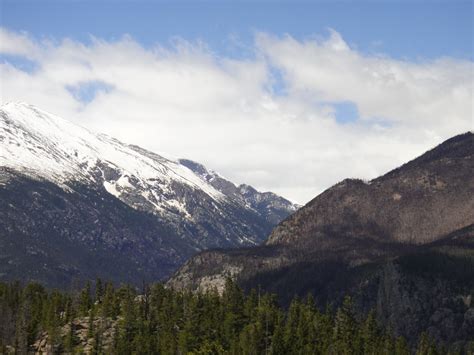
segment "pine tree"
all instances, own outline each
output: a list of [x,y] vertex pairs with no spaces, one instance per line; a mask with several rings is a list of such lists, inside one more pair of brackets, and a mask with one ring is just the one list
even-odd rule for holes
[[408,345],[404,337],[398,337],[396,341],[395,348],[395,354],[398,355],[408,355],[411,353]]
[[292,301],[289,307],[284,333],[284,339],[285,347],[289,353],[293,353],[296,351],[297,337],[296,337],[299,320],[301,303],[299,299],[296,296]]
[[20,354],[26,354],[28,351],[28,324],[29,308],[27,302],[22,302],[19,309],[19,313],[17,321],[15,339],[15,347],[16,351]]
[[68,330],[66,336],[65,335],[64,345],[66,352],[73,353],[76,346],[78,342],[78,340],[75,334],[75,329],[74,324],[72,320],[71,319],[68,326]]
[[82,316],[87,316],[92,305],[92,302],[90,292],[91,287],[89,281],[87,281],[86,285],[82,290],[80,296],[80,312]]
[[284,338],[285,331],[284,324],[284,318],[283,314],[278,314],[274,332],[271,340],[270,353],[274,355],[281,354],[287,354],[288,352]]
[[246,325],[240,334],[239,339],[239,353],[248,355],[253,354],[263,354],[264,352],[259,343],[260,339],[262,339],[262,334],[261,325],[256,324],[252,323],[247,325]]
[[395,346],[394,339],[387,333],[382,337],[381,346],[381,352],[382,354],[391,355],[395,353]]
[[100,278],[97,278],[95,285],[95,302],[101,303],[103,298],[104,292],[102,281]]
[[321,354],[325,354],[329,352],[329,348],[333,345],[332,339],[333,335],[333,321],[332,316],[333,310],[328,304],[324,313],[317,313],[314,319],[314,326],[316,329],[318,339],[317,344],[317,352]]
[[59,296],[57,292],[54,292],[50,297],[46,305],[46,328],[48,335],[49,343],[53,349],[57,348],[61,342],[59,330],[60,323],[59,314],[58,310],[59,310]]
[[217,355],[226,354],[221,344],[216,341],[213,341],[205,340],[196,352],[196,355]]
[[91,352],[91,355],[97,355],[102,354],[102,342],[100,334],[100,331],[95,331],[93,336],[93,340]]
[[135,334],[136,326],[135,322],[136,318],[134,302],[134,292],[130,287],[126,287],[121,290],[122,296],[121,309],[120,313],[121,319],[119,323],[119,329],[118,348],[118,352],[127,354],[132,352],[132,346]]
[[118,315],[118,311],[116,308],[115,291],[113,285],[110,283],[106,283],[105,288],[104,295],[102,296],[101,311],[101,315],[104,317],[109,317],[114,318]]
[[375,317],[375,311],[371,310],[368,315],[365,321],[362,325],[361,333],[361,337],[363,345],[363,353],[368,355],[372,354],[376,354],[381,351],[378,346],[379,334],[377,323]]
[[419,339],[416,351],[416,355],[434,355],[436,352],[433,351],[433,346],[429,337],[424,331],[419,338]]
[[351,299],[348,295],[344,300],[342,306],[338,310],[336,314],[333,335],[334,344],[337,354],[353,354],[356,326],[355,321],[352,311],[352,303]]
[[244,304],[244,298],[242,290],[229,278],[226,281],[225,289],[223,293],[222,298],[224,305],[224,316],[223,325],[224,339],[228,340],[228,345],[232,344],[234,348],[238,348],[238,336],[243,326],[244,316],[243,308]]
[[296,335],[297,339],[295,344],[297,349],[306,353],[312,353],[315,351],[316,341],[315,335],[313,331],[313,321],[314,311],[311,306],[306,303],[301,305],[299,318],[298,322]]

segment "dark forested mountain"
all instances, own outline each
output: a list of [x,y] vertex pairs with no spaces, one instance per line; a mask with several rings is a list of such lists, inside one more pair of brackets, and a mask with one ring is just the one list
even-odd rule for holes
[[237,186],[199,164],[187,160],[175,161],[132,145],[128,145],[102,134],[96,134],[28,104],[20,103],[8,103],[0,108],[0,279],[36,280],[55,286],[68,286],[72,279],[93,279],[98,276],[111,280],[138,284],[145,280],[158,280],[169,275],[181,263],[196,252],[211,247],[239,247],[259,244],[277,223],[299,207],[272,193],[260,193],[250,187]]
[[344,294],[352,294],[358,309],[366,311],[375,307],[379,321],[392,329],[396,335],[403,335],[413,341],[412,335],[425,331],[442,341],[453,343],[474,340],[474,173],[474,134],[467,133],[452,138],[416,159],[380,177],[368,182],[350,179],[342,181],[321,194],[277,226],[263,246],[234,250],[218,250],[202,252],[190,260],[169,280],[168,285],[177,288],[206,289],[212,287],[222,288],[226,277],[230,276],[246,288],[258,286],[265,290],[275,292],[287,303],[295,294],[302,296],[309,292],[313,293],[320,304],[341,301]]

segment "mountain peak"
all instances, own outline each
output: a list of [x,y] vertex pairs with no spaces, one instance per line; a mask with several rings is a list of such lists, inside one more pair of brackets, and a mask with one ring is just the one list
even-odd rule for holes
[[[273,231],[266,243],[270,244],[313,243],[312,238],[316,236],[329,239],[347,229],[353,237],[370,238],[384,242],[401,242],[409,244],[424,244],[434,241],[450,232],[473,223],[474,209],[474,182],[472,172],[474,168],[474,135],[468,132],[451,138],[413,160],[368,183],[361,180],[346,179],[316,197],[303,208],[283,222]],[[299,223],[304,219],[308,223]]]
[[201,189],[214,199],[223,199],[222,194],[206,183],[184,166],[175,161],[165,158],[153,153],[145,154],[130,146],[103,134],[97,134],[89,130],[74,124],[62,118],[25,103],[12,103],[3,106],[0,110],[0,128],[2,132],[2,147],[6,154],[0,158],[0,164],[23,171],[33,176],[41,177],[62,185],[73,177],[88,181],[97,181],[96,164],[104,165],[110,170],[115,170],[119,176],[134,176],[139,184],[146,184],[149,179],[157,179],[165,183],[176,180],[193,187]]
[[8,101],[4,103],[3,103],[0,108],[7,107],[27,107],[34,107],[34,106],[26,102],[22,101]]
[[374,180],[381,180],[403,172],[410,169],[418,169],[424,166],[428,166],[436,163],[442,166],[448,165],[455,160],[467,158],[472,158],[474,155],[474,133],[469,131],[448,139],[422,155],[389,172],[383,176]]
[[223,194],[252,209],[264,215],[269,222],[273,224],[282,219],[288,214],[288,211],[293,212],[297,210],[300,206],[293,203],[275,194],[268,192],[260,192],[251,186],[246,184],[242,184],[238,186],[222,177],[221,175],[212,170],[208,170],[202,165],[193,161],[185,159],[180,159],[179,162],[189,168],[194,172],[202,177],[206,181]]

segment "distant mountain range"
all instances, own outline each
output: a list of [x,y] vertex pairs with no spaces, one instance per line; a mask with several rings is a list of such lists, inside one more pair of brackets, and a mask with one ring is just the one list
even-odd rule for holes
[[452,138],[414,160],[380,177],[370,181],[347,179],[328,189],[279,224],[263,245],[244,249],[204,251],[191,259],[167,282],[169,287],[205,290],[211,288],[221,289],[227,277],[233,278],[244,288],[259,287],[264,290],[277,293],[282,302],[288,302],[295,294],[302,297],[311,292],[322,307],[328,303],[339,304],[344,295],[351,294],[358,309],[365,312],[375,308],[378,320],[397,335],[402,335],[414,342],[413,335],[426,332],[435,339],[461,348],[469,341],[474,341],[474,134],[470,132]]
[[247,185],[237,186],[202,165],[189,160],[172,160],[133,145],[129,145],[103,134],[97,134],[26,103],[7,103],[0,108],[0,279],[36,280],[51,286],[69,286],[73,280],[93,279],[99,277],[115,281],[139,284],[143,281],[156,281],[168,276],[183,262],[196,252],[209,248],[240,247],[260,244],[280,220],[297,210],[298,206],[270,192],[261,193]]

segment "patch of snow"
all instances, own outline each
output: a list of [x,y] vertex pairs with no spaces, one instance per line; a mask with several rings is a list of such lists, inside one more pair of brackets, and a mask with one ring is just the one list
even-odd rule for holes
[[107,192],[118,198],[120,197],[120,192],[116,190],[115,184],[111,183],[107,181],[104,181],[103,185]]
[[185,205],[177,200],[173,199],[169,200],[167,200],[166,203],[168,206],[174,208],[180,212],[180,214],[181,214],[188,219],[191,219],[191,216],[185,207]]
[[123,188],[128,188],[133,189],[134,187],[130,182],[129,177],[125,175],[122,175],[115,183]]

